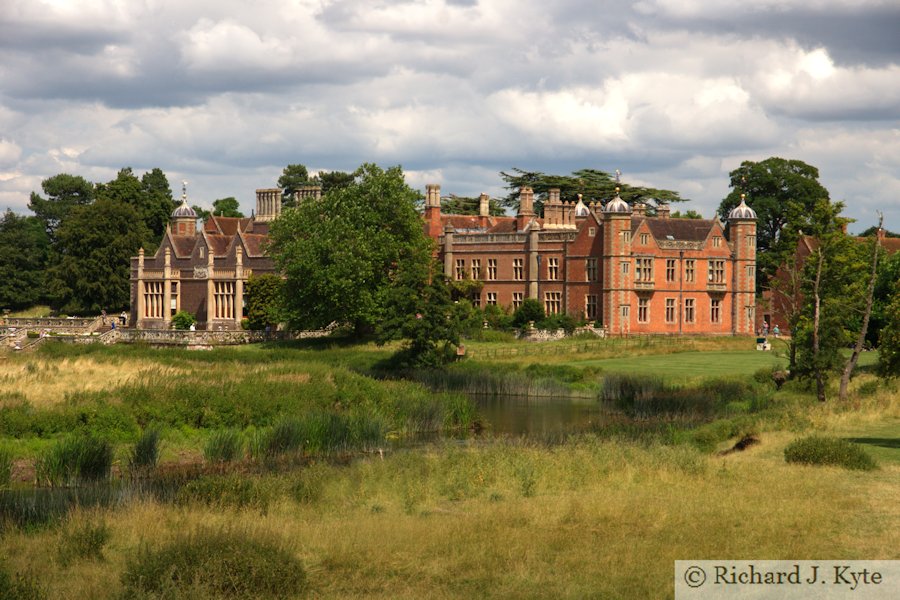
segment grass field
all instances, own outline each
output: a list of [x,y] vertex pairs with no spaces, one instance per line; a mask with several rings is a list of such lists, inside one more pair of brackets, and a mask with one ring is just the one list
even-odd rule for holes
[[787,361],[771,353],[752,350],[713,352],[681,352],[668,354],[600,359],[576,360],[565,363],[577,367],[598,367],[602,372],[643,373],[683,380],[710,377],[748,376],[761,369],[776,367],[781,368],[786,367]]
[[[802,386],[790,383],[757,412],[739,412],[679,434],[642,438],[582,434],[558,441],[472,438],[349,455],[313,457],[269,469],[246,462],[231,474],[210,470],[169,500],[136,499],[112,508],[76,509],[60,520],[25,528],[0,525],[0,598],[4,575],[51,598],[248,598],[254,595],[210,591],[199,578],[185,588],[169,581],[169,592],[140,596],[123,575],[139,557],[166,544],[187,545],[202,531],[236,532],[237,539],[261,539],[286,550],[302,564],[309,589],[292,597],[355,598],[671,598],[674,559],[900,559],[900,396],[897,385],[864,373],[852,382],[850,402],[817,404]],[[0,414],[15,414],[0,423],[23,428],[20,437],[0,436],[0,447],[34,456],[61,433],[29,430],[28,423],[47,411],[86,419],[92,431],[118,431],[119,461],[140,430],[122,430],[115,411],[122,408],[164,424],[163,465],[197,459],[210,427],[246,422],[258,428],[293,410],[369,411],[395,424],[438,408],[416,383],[371,379],[365,373],[390,350],[369,346],[314,343],[193,352],[141,348],[63,349],[7,357],[0,386]],[[503,373],[546,362],[540,373],[590,378],[610,372],[670,374],[676,380],[725,375],[746,378],[777,359],[771,354],[742,349],[743,339],[690,341],[693,352],[673,351],[670,344],[647,345],[630,357],[617,356],[622,346],[588,356],[572,342],[551,355],[508,357],[486,364]],[[784,446],[809,433],[852,439],[866,447],[882,466],[869,472],[785,464]],[[744,452],[720,455],[749,426],[761,441]],[[691,440],[704,433],[715,434],[713,451],[703,451]],[[25,402],[33,409],[2,412]]]

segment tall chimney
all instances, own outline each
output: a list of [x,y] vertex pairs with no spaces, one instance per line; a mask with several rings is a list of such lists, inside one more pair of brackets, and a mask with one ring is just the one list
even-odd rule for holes
[[442,233],[441,220],[440,184],[426,184],[426,194],[424,216],[427,234],[433,239],[437,240]]
[[519,193],[520,203],[517,215],[517,229],[522,231],[525,227],[535,215],[533,208],[533,192],[532,188],[526,186],[521,188]]

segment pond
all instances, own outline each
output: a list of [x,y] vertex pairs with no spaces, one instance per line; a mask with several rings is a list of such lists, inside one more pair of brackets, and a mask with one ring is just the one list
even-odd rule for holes
[[469,394],[470,398],[475,404],[487,434],[543,438],[547,437],[581,432],[599,428],[615,416],[621,416],[621,412],[610,406],[599,402],[595,397],[577,396],[564,396],[538,397],[522,395]]

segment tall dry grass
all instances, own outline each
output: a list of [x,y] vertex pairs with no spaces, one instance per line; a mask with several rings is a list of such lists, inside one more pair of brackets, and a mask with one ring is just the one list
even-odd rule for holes
[[900,468],[891,466],[869,473],[788,465],[778,456],[787,441],[773,437],[743,454],[721,457],[702,454],[687,446],[643,446],[584,438],[551,449],[522,443],[456,446],[401,452],[360,461],[344,467],[321,463],[285,474],[264,476],[259,484],[281,492],[261,510],[253,506],[231,508],[203,503],[180,505],[141,503],[101,514],[111,533],[104,550],[105,563],[84,561],[76,572],[43,562],[44,546],[58,534],[52,529],[30,533],[10,532],[0,544],[16,569],[40,568],[53,596],[111,598],[118,594],[125,564],[143,544],[160,545],[198,528],[239,526],[271,540],[288,539],[307,572],[312,595],[325,598],[590,597],[617,598],[671,598],[674,559],[750,558],[807,559],[832,557],[900,559]]
[[31,355],[19,355],[5,361],[4,368],[0,377],[0,407],[4,401],[4,397],[27,401],[36,408],[48,407],[64,403],[70,398],[113,389],[143,379],[162,381],[168,379],[182,377],[188,374],[187,370],[144,359],[126,359],[113,363],[98,360],[94,357],[66,358],[60,359]]

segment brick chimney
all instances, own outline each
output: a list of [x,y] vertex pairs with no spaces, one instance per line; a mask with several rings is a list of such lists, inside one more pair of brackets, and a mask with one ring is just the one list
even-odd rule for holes
[[516,218],[517,230],[522,231],[535,215],[533,208],[533,190],[529,187],[521,187],[519,195],[520,203]]
[[485,193],[481,193],[479,197],[479,217],[480,225],[483,229],[489,227],[490,209],[490,200],[489,195]]
[[424,216],[428,236],[435,240],[439,238],[442,233],[441,218],[440,184],[426,184],[426,194]]

